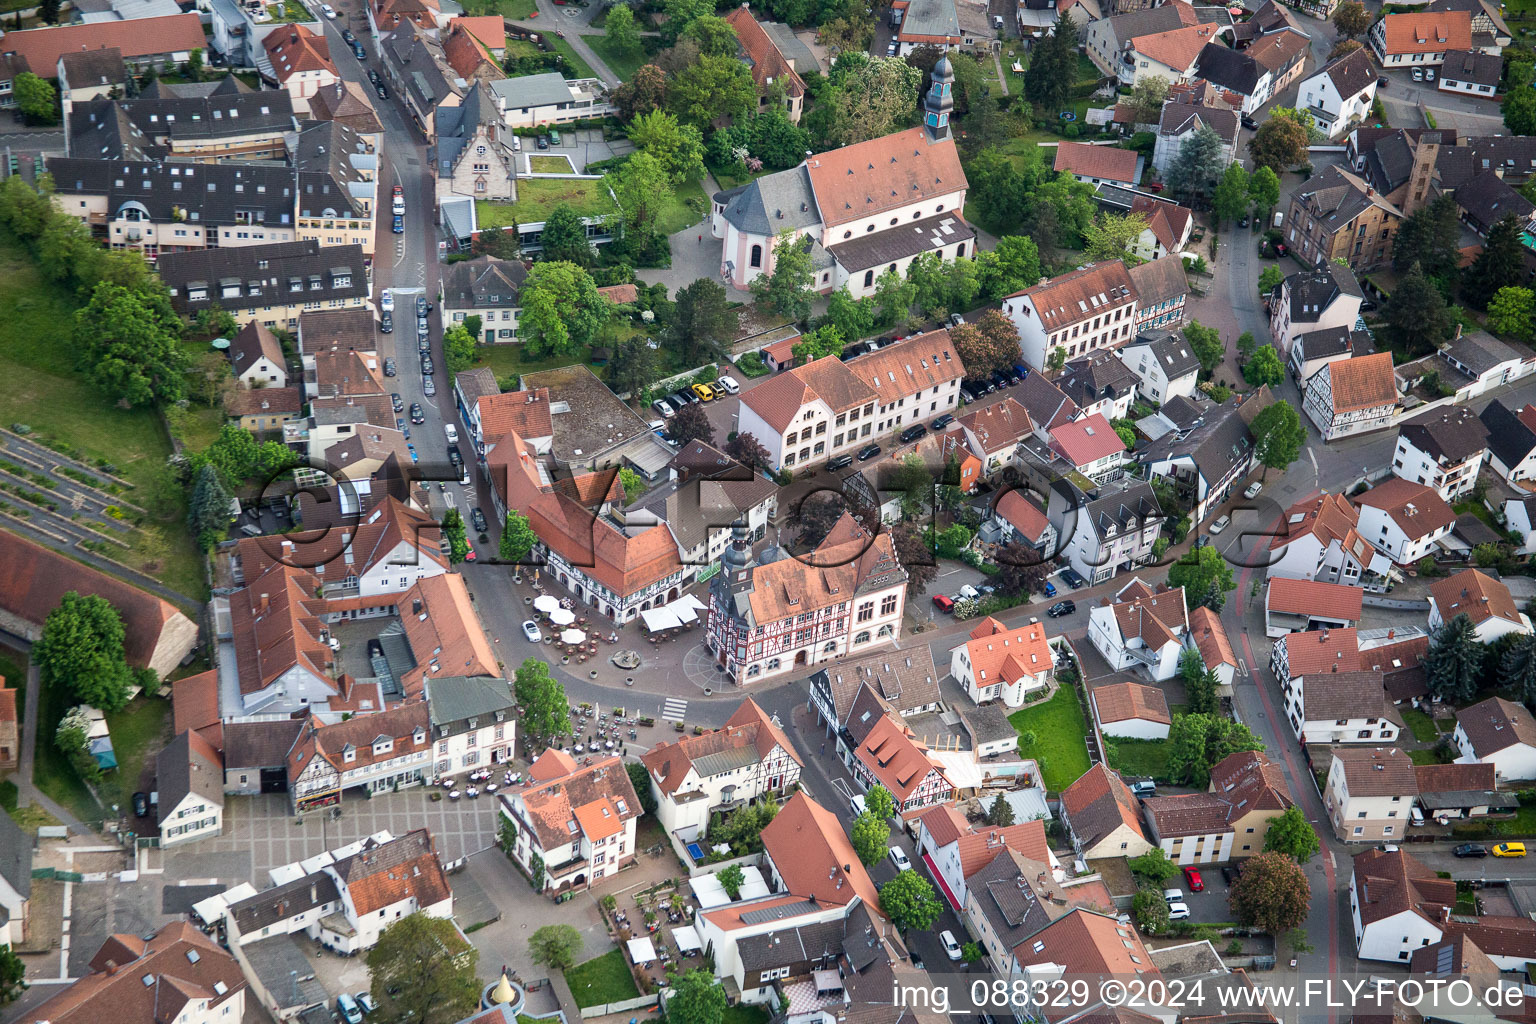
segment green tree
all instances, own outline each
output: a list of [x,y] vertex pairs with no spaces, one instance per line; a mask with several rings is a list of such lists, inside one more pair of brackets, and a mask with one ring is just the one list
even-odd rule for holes
[[194,48],[189,53],[188,59],[183,65],[184,75],[193,82],[199,82],[203,79],[204,67],[204,56],[202,48]]
[[528,658],[516,669],[513,689],[515,698],[522,709],[522,728],[525,735],[545,744],[560,737],[573,735],[570,719],[570,711],[563,684],[552,677],[547,664],[535,658]]
[[930,506],[933,498],[933,479],[925,461],[920,454],[913,452],[905,456],[885,489],[902,494],[900,500],[903,517],[908,520],[918,519]]
[[840,57],[829,79],[832,87],[823,95],[827,141],[834,145],[846,145],[888,135],[907,125],[918,106],[918,90],[922,81],[921,71],[900,58],[868,57],[862,54],[847,54]]
[[589,345],[609,315],[611,305],[599,293],[590,275],[581,267],[566,261],[544,262],[540,261],[528,272],[521,294],[522,309],[520,319],[526,354],[537,359],[571,354]]
[[1276,936],[1300,926],[1307,918],[1310,908],[1311,891],[1305,873],[1292,857],[1278,852],[1266,852],[1250,858],[1237,878],[1230,885],[1229,904],[1240,922],[1256,926]]
[[651,339],[643,333],[620,341],[615,344],[607,369],[608,380],[616,392],[629,394],[632,399],[638,399],[646,389],[661,376],[660,364],[657,351],[651,348]]
[[1136,877],[1143,880],[1150,885],[1160,888],[1177,876],[1179,868],[1160,847],[1152,847],[1146,852],[1127,861],[1128,866]]
[[62,4],[61,0],[41,0],[37,9],[39,19],[46,25],[58,25]]
[[1200,324],[1198,320],[1191,320],[1182,332],[1185,339],[1191,346],[1205,374],[1210,376],[1221,363],[1225,355],[1225,346],[1217,329]]
[[616,4],[608,8],[605,26],[605,33],[609,41],[623,53],[634,54],[640,51],[642,43],[632,10],[627,4]]
[[672,993],[666,1004],[666,1016],[670,1024],[722,1024],[727,1004],[726,994],[711,970],[696,968],[677,976],[673,982]]
[[1245,214],[1248,205],[1249,183],[1249,173],[1239,164],[1233,162],[1226,169],[1213,194],[1213,214],[1218,226],[1223,221],[1236,221]]
[[697,43],[702,55],[736,57],[739,45],[736,31],[730,23],[714,14],[707,14],[696,19],[683,31],[682,38],[690,39]]
[[636,232],[645,233],[653,230],[657,216],[675,194],[672,180],[660,160],[646,152],[641,151],[633,154],[617,169],[608,173],[604,179],[612,190],[622,212],[625,225]]
[[910,315],[916,296],[916,287],[894,270],[888,269],[877,277],[875,291],[873,296],[877,310],[877,323],[882,327],[888,327],[906,320]]
[[[582,937],[574,926],[563,924],[553,924],[540,927],[529,937],[528,946],[533,962],[562,972],[575,965],[584,945]],[[628,8],[620,4],[615,10]]]
[[1190,606],[1204,605],[1219,613],[1225,602],[1225,594],[1237,586],[1231,567],[1214,545],[1192,549],[1169,568],[1168,582],[1171,587],[1184,587],[1187,600]]
[[1259,279],[1259,291],[1262,296],[1268,296],[1284,281],[1285,271],[1279,266],[1275,264],[1269,264],[1262,272]]
[[668,421],[668,432],[673,441],[681,446],[695,440],[700,440],[707,444],[714,445],[713,427],[703,406],[698,404],[690,404],[677,411],[675,415]]
[[1268,852],[1277,852],[1293,858],[1298,864],[1306,864],[1320,849],[1320,841],[1317,833],[1299,806],[1291,805],[1281,816],[1271,819],[1265,839],[1264,850]]
[[16,1000],[29,986],[25,980],[25,964],[14,952],[10,945],[0,947],[0,1005],[8,1004]]
[[852,338],[856,339],[864,337],[873,331],[875,315],[874,302],[868,298],[854,299],[845,283],[829,297],[829,304],[825,322],[836,329],[841,339]]
[[1256,166],[1266,166],[1279,173],[1304,161],[1310,140],[1308,128],[1296,120],[1288,117],[1271,116],[1262,122],[1254,136],[1249,142],[1249,152]]
[[1478,637],[1475,627],[1466,613],[1459,613],[1432,632],[1428,649],[1422,660],[1425,669],[1426,683],[1431,694],[1448,702],[1463,703],[1471,701],[1477,693],[1487,649]]
[[667,86],[667,105],[681,122],[705,129],[717,118],[725,117],[734,118],[746,115],[755,104],[755,88],[746,65],[734,56],[718,56],[702,55],[696,62],[672,77]]
[[890,833],[888,824],[867,811],[852,822],[850,833],[851,842],[855,851],[865,866],[872,866],[888,855]]
[[417,912],[396,921],[385,929],[367,956],[367,965],[371,978],[371,993],[385,1019],[414,1021],[418,1024],[449,1024],[467,1017],[476,1007],[481,986],[475,973],[480,951],[464,940],[454,921]]
[[716,878],[732,901],[739,899],[741,889],[745,882],[744,872],[740,865],[732,863],[717,873]]
[[1298,458],[1307,434],[1295,408],[1288,403],[1277,402],[1258,413],[1250,426],[1250,432],[1255,438],[1256,454],[1264,469],[1263,480],[1270,469],[1284,471]]
[[1536,702],[1536,637],[1529,635],[1517,635],[1504,652],[1500,660],[1500,683],[1514,689],[1522,703],[1529,705]]
[[626,763],[626,770],[640,802],[642,814],[655,814],[657,803],[649,772],[645,765],[638,761],[631,761]]
[[217,469],[211,465],[204,465],[197,472],[188,505],[188,527],[205,552],[224,537],[230,524],[230,511],[233,498],[220,479]]
[[1507,129],[1511,135],[1536,135],[1536,89],[1531,88],[1533,77],[1533,65],[1525,62],[1511,62],[1507,74],[1507,86],[1501,106],[1501,112]]
[[895,926],[902,931],[930,929],[944,909],[931,884],[925,877],[914,871],[903,871],[879,890],[880,907]]
[[1279,202],[1280,194],[1280,182],[1274,170],[1267,166],[1260,166],[1250,176],[1248,186],[1248,197],[1255,207],[1268,211],[1272,210]]
[[1185,683],[1188,713],[1197,714],[1215,714],[1219,712],[1218,688],[1220,684],[1215,672],[1208,669],[1198,648],[1191,647],[1185,650],[1180,658],[1179,673]]
[[526,561],[538,539],[531,527],[528,518],[515,510],[508,510],[505,525],[499,544],[499,558],[505,562],[520,564]]
[[56,282],[78,284],[93,281],[96,269],[102,263],[102,251],[87,225],[71,216],[56,215],[50,218],[36,246],[38,266],[45,276]]
[[1167,184],[1174,195],[1186,203],[1198,197],[1209,196],[1222,178],[1222,143],[1221,135],[1207,125],[1203,124],[1183,141],[1168,171]]
[[666,27],[670,39],[677,40],[693,21],[701,17],[713,15],[715,7],[712,0],[662,0],[661,9],[667,14]]
[[814,278],[809,247],[810,237],[797,238],[787,229],[779,233],[773,249],[773,270],[769,273],[761,274],[750,281],[749,288],[757,302],[766,306],[778,314],[800,322],[808,318],[814,293],[811,289]]
[[[1523,227],[1514,214],[1510,213],[1501,218],[1489,231],[1483,250],[1467,269],[1462,287],[1462,293],[1471,305],[1485,310],[1502,289],[1521,285],[1525,282]],[[1528,89],[1531,93],[1536,94],[1536,89]]]
[[89,302],[75,314],[74,344],[78,358],[88,380],[115,400],[129,407],[177,401],[184,394],[186,359],[179,342],[181,323],[163,288],[132,289],[105,281],[95,285]]
[[1267,344],[1255,350],[1249,360],[1244,364],[1242,371],[1245,381],[1254,388],[1265,386],[1276,387],[1285,377],[1284,365],[1272,345]]
[[470,548],[466,535],[466,528],[461,512],[454,506],[446,510],[440,519],[440,527],[444,536],[450,543],[450,564],[457,564],[466,561]]
[[1371,17],[1364,4],[1358,0],[1346,0],[1334,9],[1331,19],[1338,32],[1349,40],[1364,34],[1371,24]]
[[1460,255],[1460,226],[1456,205],[1450,197],[1441,195],[1402,221],[1394,247],[1393,266],[1400,272],[1407,271],[1416,261],[1429,278],[1448,283],[1456,276]]
[[1155,123],[1159,118],[1162,107],[1167,98],[1170,84],[1167,78],[1160,75],[1139,77],[1126,102],[1133,108],[1136,123]]
[[1325,62],[1330,63],[1355,51],[1364,49],[1363,44],[1354,39],[1341,39],[1331,48]]
[[1137,890],[1132,902],[1132,913],[1138,929],[1144,934],[1154,936],[1164,933],[1170,926],[1170,913],[1167,901],[1159,890],[1147,888]]
[[1454,319],[1440,291],[1426,275],[1419,263],[1415,262],[1401,279],[1383,306],[1383,315],[1397,343],[1412,355],[1423,355],[1434,351],[1439,344],[1449,338],[1454,325]]
[[1024,94],[1026,99],[1052,117],[1064,107],[1077,77],[1077,63],[1079,39],[1076,24],[1072,14],[1068,12],[1059,19],[1054,32],[1047,35],[1035,45],[1024,81]]
[[17,107],[30,124],[52,124],[60,118],[57,109],[58,97],[54,87],[48,80],[28,71],[17,74],[13,81],[12,93]]
[[771,455],[752,432],[740,432],[726,442],[724,452],[733,459],[755,472],[768,469],[771,464]]
[[453,324],[442,334],[445,369],[450,374],[456,374],[470,368],[475,358],[476,340],[462,324]]
[[1015,823],[1015,812],[1003,793],[999,793],[995,798],[987,814],[987,823],[995,827],[1008,827]]
[[[639,151],[649,154],[657,159],[673,184],[680,184],[691,179],[702,177],[704,170],[703,160],[704,148],[702,135],[698,127],[692,124],[681,124],[674,115],[665,111],[657,110],[636,117],[627,128],[626,135]],[[611,11],[627,5],[615,5]],[[734,51],[734,31],[731,29]],[[728,30],[730,26],[722,21]]]
[[896,809],[894,798],[887,788],[882,785],[877,784],[865,794],[865,810],[883,822],[895,817]]
[[1041,275],[1039,250],[1033,239],[1023,235],[1010,235],[999,239],[995,249],[979,253],[976,259],[982,294],[986,302],[997,302],[1009,295],[1039,282]]
[[1147,226],[1145,215],[1137,213],[1125,215],[1105,214],[1085,232],[1085,259],[1096,262],[1124,259],[1133,265],[1140,260],[1129,252]]
[[678,352],[684,366],[694,365],[700,361],[720,358],[724,353],[724,347],[732,338],[737,327],[737,316],[731,308],[724,287],[710,278],[700,278],[677,292],[674,307],[666,325],[666,341]]
[[1489,329],[1495,333],[1523,342],[1530,343],[1536,335],[1536,295],[1529,287],[1502,287],[1487,307]]
[[646,485],[644,479],[635,471],[626,465],[619,470],[619,480],[625,495],[626,504],[631,503],[644,493]]
[[834,325],[826,324],[816,330],[807,332],[792,347],[792,353],[797,363],[802,365],[828,356],[834,356],[841,353],[846,343],[843,335]]
[[[540,235],[541,252],[540,259],[545,262],[567,262],[583,267],[590,267],[595,260],[594,248],[588,238],[584,218],[570,205],[561,202],[552,209],[546,219]],[[517,232],[503,232],[515,238]]]
[[666,72],[654,62],[640,67],[630,79],[622,84],[612,92],[613,101],[623,119],[630,119],[639,114],[660,108],[664,104],[666,96]]
[[1174,717],[1168,738],[1168,770],[1171,780],[1204,790],[1208,786],[1211,767],[1232,753],[1247,750],[1263,750],[1263,744],[1245,725],[1217,715],[1205,714],[1183,714]]
[[116,712],[126,705],[133,677],[124,652],[125,631],[118,611],[102,597],[70,591],[64,594],[58,607],[49,612],[38,640],[32,647],[32,660],[38,667],[42,682],[52,688],[64,688],[77,700],[106,712]]

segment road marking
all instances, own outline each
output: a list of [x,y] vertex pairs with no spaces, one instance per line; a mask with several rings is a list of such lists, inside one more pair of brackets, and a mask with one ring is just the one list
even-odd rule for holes
[[675,698],[668,698],[664,702],[661,714],[662,719],[680,722],[684,721],[687,707],[687,701]]

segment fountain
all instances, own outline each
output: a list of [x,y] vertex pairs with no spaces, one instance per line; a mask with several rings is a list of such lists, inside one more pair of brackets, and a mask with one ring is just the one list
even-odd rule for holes
[[481,1009],[487,1009],[508,1006],[513,1017],[517,1016],[523,1010],[525,995],[522,986],[511,981],[507,974],[503,973],[496,982],[483,989],[481,1000]]

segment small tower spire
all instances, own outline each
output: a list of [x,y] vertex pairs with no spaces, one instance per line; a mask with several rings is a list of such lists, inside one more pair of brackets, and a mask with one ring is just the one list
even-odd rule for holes
[[930,143],[950,138],[949,118],[953,107],[953,87],[955,75],[947,55],[940,58],[934,67],[930,89],[924,99],[924,122]]

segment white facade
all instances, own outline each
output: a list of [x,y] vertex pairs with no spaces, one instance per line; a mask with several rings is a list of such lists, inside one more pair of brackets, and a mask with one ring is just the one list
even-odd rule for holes
[[1045,329],[1036,301],[1049,302],[1047,290],[1042,298],[1026,293],[1010,296],[1003,301],[1002,308],[1019,331],[1021,350],[1025,363],[1037,371],[1046,367],[1051,351],[1059,347],[1064,349],[1068,360],[1096,351],[1113,348],[1128,343],[1135,333],[1136,299],[1134,293],[1122,303],[1107,305],[1093,312],[1093,316],[1074,324],[1050,332]]
[[1368,117],[1376,94],[1377,85],[1374,76],[1364,89],[1349,96],[1341,96],[1332,77],[1320,69],[1316,74],[1302,81],[1298,88],[1297,106],[1306,111],[1330,139],[1337,139],[1348,130]]
[[1157,844],[1172,861],[1181,866],[1194,866],[1225,863],[1231,860],[1235,835],[1232,829],[1227,828],[1219,831],[1175,837],[1160,837]]
[[1454,523],[1449,523],[1417,538],[1409,538],[1406,532],[1394,517],[1384,510],[1362,503],[1359,507],[1359,519],[1358,532],[1366,541],[1400,565],[1409,565],[1432,553],[1438,547],[1438,541],[1450,533]]
[[1361,714],[1342,719],[1309,717],[1306,707],[1305,691],[1308,685],[1327,688],[1329,675],[1323,673],[1306,677],[1289,678],[1277,672],[1281,680],[1287,719],[1295,736],[1304,744],[1362,743],[1380,746],[1389,745],[1397,739],[1400,730],[1396,723],[1382,716],[1384,705],[1375,709],[1373,715]]
[[509,303],[505,305],[467,308],[442,303],[441,288],[438,303],[441,328],[445,330],[453,324],[462,323],[468,316],[479,316],[481,320],[481,336],[475,340],[486,344],[514,342],[518,339],[520,306],[515,304],[516,295],[508,295]]
[[689,826],[697,827],[699,837],[706,835],[711,813],[723,806],[733,806],[757,800],[770,793],[780,796],[799,782],[801,766],[791,752],[776,743],[770,754],[742,767],[728,768],[707,776],[700,774],[697,761],[691,764],[682,782],[670,792],[665,792],[653,776],[651,787],[657,803],[656,817],[669,835]]
[[1271,336],[1276,349],[1283,359],[1288,360],[1296,338],[1302,335],[1324,330],[1353,329],[1359,318],[1363,297],[1340,293],[1327,305],[1297,311],[1303,319],[1292,320],[1291,284],[1303,276],[1298,274],[1288,278],[1281,286],[1270,323]]
[[[1484,644],[1490,644],[1509,633],[1529,634],[1533,632],[1532,624],[1527,614],[1516,611],[1520,621],[1512,621],[1497,615],[1490,615],[1475,624],[1474,629],[1479,640]],[[1444,624],[1445,619],[1432,593],[1429,599],[1429,609],[1428,624],[1431,632]]]
[[1328,364],[1307,382],[1303,405],[1304,411],[1321,433],[1325,441],[1385,428],[1391,426],[1398,403],[1396,399],[1391,402],[1360,409],[1335,412],[1331,370],[1336,364]]
[[1449,77],[1442,72],[1437,81],[1437,89],[1442,92],[1457,93],[1488,99],[1495,99],[1496,86],[1465,80],[1461,80]]
[[240,385],[245,388],[284,388],[288,386],[288,375],[285,367],[276,365],[264,355],[260,356],[236,378]]
[[1113,669],[1123,672],[1137,667],[1144,671],[1155,681],[1167,681],[1177,674],[1179,660],[1184,648],[1177,640],[1169,640],[1156,650],[1149,649],[1141,637],[1125,638],[1121,634],[1112,605],[1097,605],[1090,610],[1089,639]]
[[1350,888],[1350,902],[1352,923],[1360,959],[1407,963],[1417,948],[1439,942],[1443,934],[1441,930],[1417,912],[1405,910],[1367,925],[1362,924],[1358,887],[1362,881],[1352,873]]
[[167,847],[222,834],[222,804],[207,799],[194,792],[189,792],[178,804],[163,815],[162,820],[160,846]]
[[1442,462],[1429,453],[1418,448],[1407,436],[1400,434],[1393,457],[1394,475],[1432,487],[1446,502],[1454,502],[1461,496],[1472,491],[1488,453],[1485,448],[1460,463]]
[[[857,902],[849,906],[827,903],[819,909],[790,916],[766,915],[767,919],[756,924],[734,923],[730,928],[717,923],[709,912],[699,912],[694,919],[694,924],[704,948],[713,950],[715,977],[722,979],[730,978],[736,982],[744,1003],[758,1004],[767,1002],[775,991],[775,978],[766,977],[772,972],[765,971],[761,977],[755,972],[749,980],[737,945],[742,940],[771,933],[794,934],[793,929],[844,920]],[[739,905],[741,910],[749,911],[753,901],[767,905],[782,901],[782,896],[767,896]],[[796,951],[793,958],[800,961],[801,955]],[[789,968],[783,968],[786,978]]]
[[1190,397],[1195,393],[1199,369],[1197,365],[1181,375],[1170,379],[1165,371],[1165,367],[1157,360],[1152,345],[1138,343],[1133,340],[1117,353],[1127,367],[1135,373],[1141,382],[1137,389],[1141,396],[1160,405],[1177,396]]
[[[1102,536],[1089,516],[1078,514],[1069,517],[1070,534],[1067,538],[1062,552],[1075,570],[1092,584],[1101,583],[1113,577],[1122,564],[1142,565],[1152,561],[1152,549],[1160,530],[1162,518],[1152,518],[1109,536]],[[1059,535],[1067,532],[1058,526]]]
[[[963,687],[972,701],[978,704],[999,699],[1007,708],[1022,708],[1027,696],[1048,686],[1054,669],[1054,659],[1042,641],[1034,644],[1017,642],[1017,629],[1010,632],[997,633],[995,638],[998,645],[1014,642],[1023,653],[1021,658],[1005,661],[995,672],[995,678],[980,679],[972,660],[971,644],[978,641],[969,641],[954,648],[951,654],[951,676]],[[1027,646],[1045,646],[1047,651],[1029,651]],[[1028,665],[1020,664],[1024,660],[1030,661]],[[983,644],[994,638],[984,638]],[[1016,666],[1009,672],[1009,665]]]
[[1096,695],[1091,697],[1095,716],[1100,724],[1100,732],[1109,737],[1149,740],[1159,740],[1166,739],[1171,728],[1168,723],[1146,718],[1134,718],[1111,722],[1104,721],[1100,712]]
[[1462,725],[1458,724],[1452,735],[1453,739],[1461,753],[1455,763],[1493,764],[1499,779],[1517,780],[1536,779],[1536,747],[1522,742],[1516,742],[1501,750],[1479,757]]
[[1359,842],[1384,839],[1393,842],[1406,834],[1415,794],[1368,796],[1353,795],[1349,792],[1344,763],[1340,758],[1333,758],[1324,791],[1325,809],[1338,837],[1346,841]]

